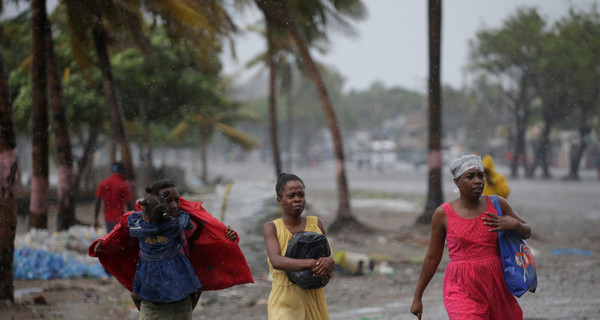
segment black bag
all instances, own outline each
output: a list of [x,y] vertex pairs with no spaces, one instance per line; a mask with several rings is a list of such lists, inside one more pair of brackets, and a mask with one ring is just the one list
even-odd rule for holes
[[[317,259],[321,257],[327,257],[331,255],[330,247],[326,236],[315,232],[305,231],[301,231],[293,236],[288,243],[285,257],[300,259]],[[314,277],[311,269],[302,269],[304,270],[286,271],[287,275],[290,281],[304,289],[315,289],[324,287],[321,277]]]

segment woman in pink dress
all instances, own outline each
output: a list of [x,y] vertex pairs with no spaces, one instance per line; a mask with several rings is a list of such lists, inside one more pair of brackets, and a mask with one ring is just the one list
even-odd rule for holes
[[489,196],[481,196],[485,184],[484,169],[481,159],[474,155],[465,155],[453,161],[450,168],[455,183],[460,193],[460,197],[437,208],[433,214],[431,239],[414,295],[411,311],[420,320],[423,312],[422,295],[436,271],[442,257],[445,243],[447,242],[450,261],[445,272],[443,287],[444,304],[450,319],[523,319],[522,311],[514,296],[509,292],[504,281],[499,249],[497,232],[501,230],[513,230],[525,240],[531,236],[531,228],[512,208],[504,198],[498,196],[503,216],[498,216]]

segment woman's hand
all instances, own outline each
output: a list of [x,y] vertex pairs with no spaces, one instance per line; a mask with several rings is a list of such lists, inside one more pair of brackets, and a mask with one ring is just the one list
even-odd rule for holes
[[327,257],[322,257],[316,260],[315,264],[312,268],[312,271],[315,276],[325,277],[323,276],[329,277],[333,271],[335,264],[333,257],[329,256]]
[[520,221],[512,217],[507,215],[499,216],[495,214],[488,212],[484,212],[488,217],[482,217],[485,226],[489,226],[493,227],[487,231],[494,232],[510,230],[514,230],[520,225]]
[[322,279],[322,283],[323,285],[327,285],[330,279],[330,276],[322,276],[321,279]]
[[233,229],[232,230],[230,226],[227,226],[226,233],[226,237],[231,240],[233,241],[237,240],[237,235]]
[[415,298],[412,303],[410,310],[411,313],[413,314],[420,320],[421,318],[422,313],[423,309],[422,301],[419,299],[417,299]]

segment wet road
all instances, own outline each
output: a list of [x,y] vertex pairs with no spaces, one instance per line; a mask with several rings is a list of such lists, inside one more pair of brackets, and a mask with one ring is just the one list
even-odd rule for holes
[[[526,319],[600,319],[600,194],[600,184],[593,169],[581,171],[581,181],[565,181],[560,178],[566,173],[558,170],[553,172],[554,178],[547,180],[539,178],[532,180],[507,177],[511,192],[508,199],[514,209],[532,225],[533,237],[528,243],[533,247],[538,269],[538,291],[534,294],[527,294],[519,299]],[[235,178],[236,182],[232,188],[229,198],[226,223],[244,225],[238,230],[247,241],[242,248],[252,261],[250,265],[264,265],[264,251],[262,239],[257,233],[264,222],[276,215],[273,172],[267,163],[212,165],[211,172],[216,175]],[[358,170],[353,168],[347,170],[350,189],[354,192],[379,191],[412,200],[414,206],[418,208],[422,205],[426,191],[426,173],[424,168],[402,167],[404,168],[387,169],[383,172]],[[354,308],[330,306],[331,319],[415,319],[406,312],[411,304],[413,285],[397,288],[391,287],[379,304]],[[319,212],[334,212],[337,207],[336,198],[335,169],[332,165],[319,167],[299,168],[293,171],[304,180],[307,187],[307,197],[318,193],[320,200],[311,202],[312,210]],[[441,296],[441,276],[436,276],[426,291],[424,299],[426,319],[447,319]],[[445,201],[455,198],[454,187],[450,174],[444,168],[443,187]],[[592,251],[591,255],[571,254],[556,254],[560,248],[571,248]],[[250,203],[240,200],[252,191],[253,199]],[[418,270],[407,271],[407,277],[418,277]],[[331,199],[323,198],[322,194],[331,194]],[[252,271],[262,272],[265,266]],[[220,211],[219,207],[212,210],[213,214]],[[499,167],[500,172],[505,173],[506,168]]]

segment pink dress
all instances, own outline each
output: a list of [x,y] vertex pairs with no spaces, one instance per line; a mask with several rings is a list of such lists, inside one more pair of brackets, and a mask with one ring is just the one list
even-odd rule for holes
[[[498,233],[487,231],[491,228],[483,225],[481,218],[485,215],[485,212],[473,219],[466,219],[459,216],[448,203],[443,203],[447,221],[446,238],[450,261],[447,266],[444,277],[443,292],[444,303],[450,319],[523,319],[522,311],[514,296],[509,292],[504,281],[498,242]],[[497,214],[491,201],[488,196],[488,204],[485,211]]]

